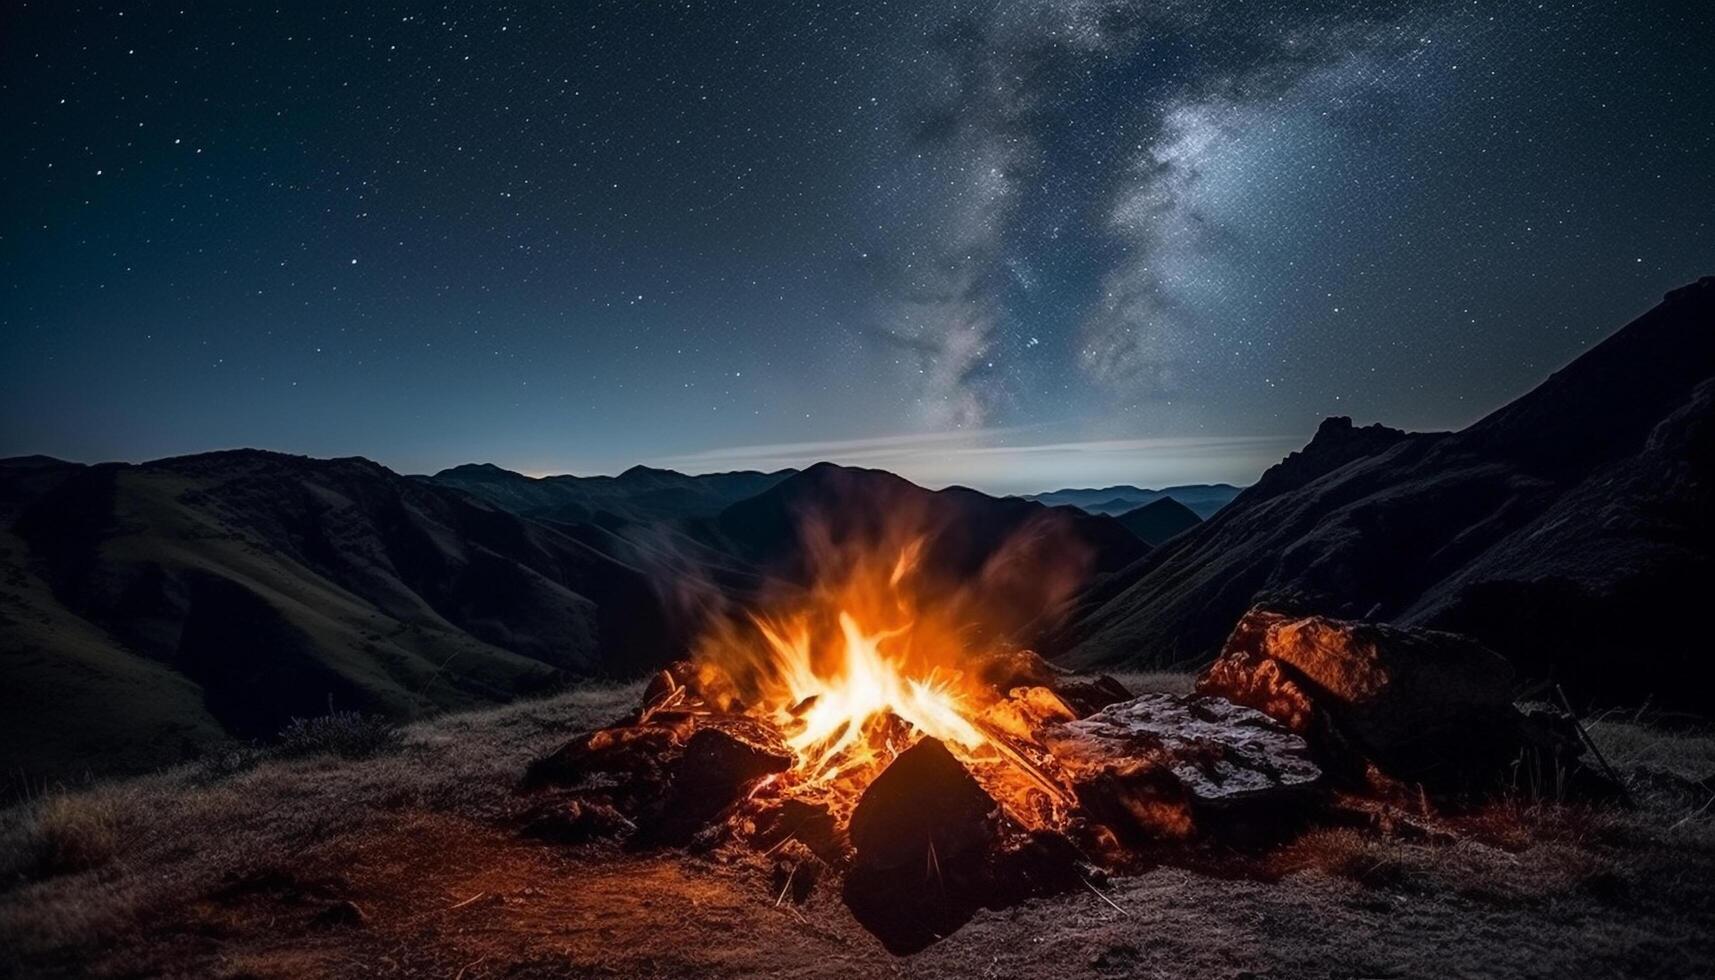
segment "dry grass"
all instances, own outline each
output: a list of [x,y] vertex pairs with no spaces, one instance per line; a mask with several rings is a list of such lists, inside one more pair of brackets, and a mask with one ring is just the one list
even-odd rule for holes
[[[85,974],[562,976],[790,973],[801,977],[904,972],[958,976],[1257,975],[1526,976],[1589,972],[1621,976],[1706,974],[1715,953],[1715,824],[1690,792],[1645,792],[1639,813],[1513,802],[1435,824],[1444,835],[1403,837],[1347,828],[1314,829],[1262,859],[1241,867],[1164,867],[1117,879],[1107,894],[1125,913],[1084,892],[981,915],[963,930],[910,960],[894,960],[855,924],[834,893],[823,888],[798,908],[775,907],[771,865],[745,853],[639,856],[526,842],[514,830],[523,803],[512,789],[526,762],[581,730],[610,721],[636,697],[636,688],[592,687],[551,698],[428,721],[401,729],[397,750],[362,757],[249,755],[39,798],[0,813],[0,974]],[[1629,776],[1661,769],[1691,788],[1715,771],[1715,737],[1610,719],[1594,727],[1606,753]],[[321,923],[330,903],[347,900],[364,909],[363,923],[334,928]],[[1182,677],[1122,678],[1134,690],[1172,689]]]
[[324,755],[348,759],[359,759],[395,750],[401,746],[404,736],[396,725],[384,718],[353,711],[331,711],[328,715],[311,718],[293,718],[279,736],[276,753],[283,757],[298,757]]
[[16,823],[16,830],[0,837],[0,875],[7,879],[38,879],[97,868],[108,863],[120,849],[123,816],[127,808],[116,791],[73,793],[58,791],[16,809],[7,824]]

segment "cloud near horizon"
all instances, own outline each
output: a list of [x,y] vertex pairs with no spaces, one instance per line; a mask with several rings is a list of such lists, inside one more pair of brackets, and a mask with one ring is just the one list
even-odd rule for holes
[[1282,436],[1170,437],[1077,440],[1013,443],[1007,440],[1021,430],[992,429],[837,440],[737,446],[653,459],[650,464],[693,472],[714,472],[723,470],[800,468],[822,461],[885,469],[928,487],[963,485],[998,493],[1040,492],[1067,487],[1127,484],[1156,487],[1192,483],[1251,483],[1263,470],[1303,443],[1301,438]]

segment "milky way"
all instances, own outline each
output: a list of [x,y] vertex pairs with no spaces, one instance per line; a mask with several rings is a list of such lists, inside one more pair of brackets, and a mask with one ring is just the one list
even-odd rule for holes
[[404,4],[14,5],[0,31],[7,139],[0,246],[0,452],[133,459],[238,445],[374,458],[408,471],[484,459],[531,471],[611,471],[640,460],[703,470],[837,458],[892,466],[924,480],[1014,490],[1086,482],[1246,481],[1333,413],[1420,429],[1461,426],[1523,391],[1680,283],[1715,270],[1715,17],[1704,4],[1668,3],[1071,3]]

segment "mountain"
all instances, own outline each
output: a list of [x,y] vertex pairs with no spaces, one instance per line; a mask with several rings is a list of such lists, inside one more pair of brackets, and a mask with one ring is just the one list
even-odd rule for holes
[[1715,583],[1715,410],[1715,276],[1668,294],[1664,301],[1515,401],[1457,433],[1411,433],[1337,418],[1326,420],[1308,445],[1272,468],[1216,515],[1091,591],[1051,646],[1073,664],[1181,664],[1207,660],[1240,614],[1253,603],[1467,632],[1505,654],[1528,676],[1560,679],[1593,698],[1708,704],[1707,628],[1700,609]]
[[[595,524],[564,519],[571,498],[553,485],[487,466],[458,467],[450,479],[406,477],[362,458],[325,460],[240,449],[133,464],[80,465],[38,456],[0,461],[0,766],[33,779],[144,769],[181,760],[231,740],[269,739],[292,717],[325,714],[331,706],[403,718],[510,699],[579,676],[633,676],[685,653],[707,606],[806,582],[801,517],[815,514],[836,541],[860,543],[894,526],[932,535],[922,567],[943,583],[977,583],[1004,608],[986,627],[1012,630],[1051,620],[1043,595],[1060,599],[1087,575],[1109,575],[1143,557],[1149,548],[1113,519],[955,488],[931,493],[891,474],[822,464],[800,473],[693,476],[642,468],[572,484],[587,502],[602,497]],[[705,514],[717,499],[759,487],[760,491]]]
[[1188,507],[1171,497],[1163,497],[1150,503],[1118,514],[1117,520],[1137,537],[1151,545],[1159,545],[1171,538],[1201,523],[1201,519]]
[[496,702],[552,684],[563,674],[628,674],[667,659],[682,647],[649,577],[584,540],[600,532],[526,520],[456,490],[424,484],[362,459],[322,460],[245,450],[130,464],[83,466],[34,458],[0,461],[0,502],[7,518],[0,540],[3,683],[0,716],[6,719],[0,766],[37,770],[53,759],[117,770],[171,761],[223,735],[244,739],[272,736],[291,716],[325,714],[330,704],[404,717],[442,708]]
[[453,467],[423,479],[436,485],[457,488],[513,513],[562,521],[599,523],[606,525],[713,516],[729,504],[763,491],[796,472],[788,469],[769,473],[743,471],[692,476],[670,470],[635,466],[616,476],[579,477],[566,475],[533,478],[486,463]]
[[1156,490],[1124,485],[1095,489],[1068,488],[1026,496],[1021,498],[1053,506],[1072,506],[1089,512],[1116,516],[1163,498],[1170,498],[1184,505],[1202,519],[1207,519],[1240,494],[1241,489],[1227,483],[1174,486]]
[[922,601],[934,602],[936,597],[984,593],[983,614],[971,625],[988,635],[1029,641],[1060,612],[1058,602],[1075,589],[1123,569],[1147,554],[1149,547],[1112,518],[1010,498],[996,498],[961,486],[929,491],[886,471],[817,463],[756,496],[730,506],[697,531],[710,548],[730,555],[762,574],[761,584],[810,585],[825,568],[829,552],[878,551],[891,563],[893,549],[921,536],[923,547],[914,584]]

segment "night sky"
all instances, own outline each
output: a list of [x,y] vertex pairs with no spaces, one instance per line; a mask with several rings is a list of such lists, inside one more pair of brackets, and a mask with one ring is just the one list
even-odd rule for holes
[[37,452],[91,462],[249,445],[322,456],[364,455],[409,473],[482,460],[530,472],[615,472],[638,461],[702,471],[835,460],[891,467],[922,481],[1009,491],[1104,483],[1248,482],[1333,414],[1412,428],[1456,428],[1523,392],[1677,285],[1715,271],[1715,5],[1684,0],[1442,3],[1173,2],[837,3],[133,3],[12,2],[1,11],[0,455]]

